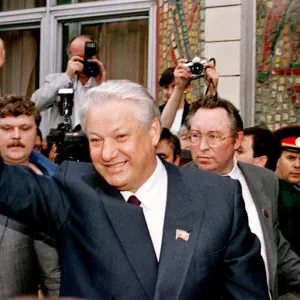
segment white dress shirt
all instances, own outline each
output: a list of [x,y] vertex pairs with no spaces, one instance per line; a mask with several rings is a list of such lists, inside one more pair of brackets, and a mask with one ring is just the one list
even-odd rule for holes
[[263,259],[265,266],[268,287],[269,285],[269,277],[267,257],[266,252],[266,248],[263,233],[260,221],[257,210],[252,197],[244,176],[237,164],[237,160],[235,158],[233,170],[226,176],[228,176],[239,181],[241,185],[242,190],[242,194],[245,204],[245,208],[247,212],[249,225],[251,232],[255,234],[258,238],[260,242],[261,246],[261,255]]
[[80,124],[79,116],[79,112],[81,107],[85,101],[86,95],[90,88],[100,85],[97,82],[94,77],[90,77],[89,79],[84,86],[82,85],[80,80],[74,80],[74,87],[73,85],[74,91],[74,99],[73,112],[71,117],[72,119],[72,126],[73,128]]
[[166,206],[167,198],[167,188],[168,182],[167,173],[165,167],[158,157],[157,160],[157,164],[156,168],[154,172],[148,180],[139,188],[135,194],[127,191],[120,192],[126,201],[128,201],[129,196],[134,195],[140,200],[144,215],[150,235],[157,259],[159,261],[161,249]]

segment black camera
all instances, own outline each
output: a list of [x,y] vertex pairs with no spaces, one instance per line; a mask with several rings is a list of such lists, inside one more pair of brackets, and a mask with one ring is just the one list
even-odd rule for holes
[[82,131],[76,132],[64,132],[59,128],[57,129],[50,129],[50,132],[47,138],[48,147],[51,149],[52,145],[56,143],[57,149],[57,153],[55,162],[59,164],[66,160],[70,161],[85,162],[91,162],[89,150],[88,140],[86,136]]
[[203,75],[204,75],[205,70],[205,66],[204,65],[210,61],[206,58],[194,57],[192,61],[187,62],[185,65],[186,66],[190,68],[190,71],[192,75],[192,79],[197,78]]
[[94,77],[100,74],[100,69],[98,64],[96,63],[98,62],[93,61],[92,57],[97,55],[97,43],[95,42],[86,42],[85,45],[85,59],[86,60],[82,61],[84,67],[83,68],[83,73],[88,76],[90,77]]
[[[59,164],[65,160],[77,161],[84,162],[91,162],[90,158],[88,141],[86,135],[82,131],[76,132],[72,132],[72,124],[71,119],[73,104],[73,100],[74,92],[72,88],[66,88],[64,89],[59,89],[58,94],[58,104],[60,111],[61,116],[64,118],[64,122],[59,124],[56,129],[51,129],[47,137],[46,138],[48,146],[48,150],[50,151],[54,143],[57,147],[56,158],[55,162]],[[44,154],[48,157],[49,152]]]

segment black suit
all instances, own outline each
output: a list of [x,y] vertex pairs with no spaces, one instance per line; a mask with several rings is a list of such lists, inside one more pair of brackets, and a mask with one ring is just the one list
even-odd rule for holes
[[[1,211],[33,226],[38,226],[56,238],[62,263],[61,296],[83,297],[89,299],[137,299],[173,300],[196,299],[236,299],[259,300],[268,299],[266,277],[258,240],[250,231],[239,184],[230,179],[196,169],[179,168],[166,164],[168,180],[167,202],[161,253],[159,264],[157,261],[142,209],[125,202],[118,191],[107,185],[95,171],[91,164],[77,163],[66,163],[53,180],[40,177],[24,167],[0,165],[0,205]],[[176,238],[176,229],[184,230],[190,234],[188,241]]]

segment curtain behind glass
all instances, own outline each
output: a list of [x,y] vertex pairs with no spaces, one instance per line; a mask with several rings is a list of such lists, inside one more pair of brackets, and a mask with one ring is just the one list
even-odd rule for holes
[[12,94],[22,95],[31,97],[32,94],[35,90],[37,85],[39,62],[39,29],[35,29],[33,30],[26,30],[2,32],[0,37],[4,40],[6,51],[6,59],[5,63],[0,71],[0,81],[1,95]]
[[37,7],[41,7],[46,6],[46,0],[0,0],[0,11],[7,11],[24,9],[28,9]]
[[91,35],[99,42],[99,58],[104,64],[107,71],[106,78],[109,79],[128,79],[141,84],[147,87],[148,55],[148,19],[143,20],[125,21],[120,22],[106,23],[99,25],[85,25],[82,29],[82,33]]

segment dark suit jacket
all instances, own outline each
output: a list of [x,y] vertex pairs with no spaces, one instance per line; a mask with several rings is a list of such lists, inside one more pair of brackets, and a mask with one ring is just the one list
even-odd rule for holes
[[[277,276],[279,279],[281,290],[286,287],[290,290],[299,292],[300,286],[300,258],[290,249],[290,245],[284,237],[283,237],[278,225],[277,209],[278,187],[278,179],[275,173],[267,169],[258,167],[253,165],[241,162],[237,163],[244,176],[255,205],[258,213],[263,232],[267,255],[269,278],[269,283],[273,299],[278,299],[278,289]],[[184,166],[187,167],[198,168],[192,161]]]
[[295,185],[283,180],[280,180],[279,188],[278,211],[278,216],[281,229],[284,236],[290,243],[292,249],[296,252],[299,257],[300,253],[300,241],[299,237],[300,221],[300,188]]
[[[259,300],[268,299],[266,280],[258,239],[250,231],[239,184],[235,181],[196,169],[179,168],[166,164],[168,179],[168,193],[161,254],[159,264],[157,261],[142,209],[125,202],[118,191],[107,185],[95,171],[91,164],[79,163],[65,163],[61,172],[56,175],[53,180],[38,176],[25,167],[0,165],[0,208],[2,212],[50,233],[56,238],[62,263],[61,295],[79,297],[90,299],[153,299],[157,300],[212,299],[236,299]],[[176,229],[184,230],[190,234],[188,241],[176,238]]]

